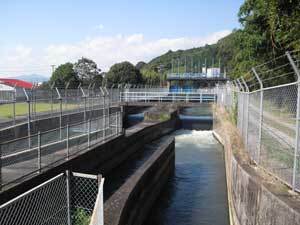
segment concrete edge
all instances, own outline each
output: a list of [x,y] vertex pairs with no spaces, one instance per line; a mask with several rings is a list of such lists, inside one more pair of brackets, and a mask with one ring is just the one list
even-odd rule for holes
[[[234,207],[232,202],[231,199],[231,192],[229,190],[228,185],[226,180],[227,192],[227,199],[228,203],[229,219],[230,225],[237,225],[234,223],[233,216],[234,218],[234,213],[232,209],[234,209],[231,207]],[[218,133],[213,130],[212,133],[214,137],[223,147],[223,151],[225,151],[224,142],[224,141]],[[225,168],[226,178],[229,176],[229,172],[225,164]],[[223,152],[225,157],[225,152]]]
[[[259,166],[256,167],[273,178],[270,179],[277,181],[275,183],[271,183],[265,180],[265,178],[254,168],[252,166],[242,162],[242,158],[241,154],[230,152],[233,159],[237,164],[238,167],[247,174],[251,180],[259,186],[263,190],[279,203],[285,206],[294,213],[300,217],[300,206],[291,201],[295,200],[292,195],[293,194],[287,195],[289,193],[282,193],[276,188],[278,185],[289,188],[283,183],[271,174],[270,173],[266,173],[264,169]],[[237,213],[235,206],[233,201],[232,194],[228,188],[228,201],[230,205],[230,223],[233,225],[241,225]],[[220,144],[222,144],[225,151],[224,141],[222,137],[216,131],[212,131],[214,136]],[[232,174],[228,174],[227,167],[226,165],[226,176],[230,176]],[[231,163],[230,161],[226,163]],[[297,207],[299,208],[294,208]]]
[[[169,137],[143,164],[132,176],[127,179],[125,183],[106,201],[104,206],[105,210],[106,218],[110,215],[109,221],[104,224],[116,225],[120,225],[127,224],[127,220],[126,216],[131,209],[130,206],[130,202],[136,195],[139,191],[137,189],[145,186],[145,180],[149,179],[150,173],[153,173],[153,170],[156,164],[160,163],[161,159],[168,158],[165,161],[167,164],[171,162],[170,160],[175,159],[174,152],[175,141],[174,137]],[[165,171],[165,169],[169,166],[165,164],[159,168]],[[140,215],[141,218],[146,215]],[[171,151],[171,154],[167,153]],[[150,194],[146,196],[149,197]]]

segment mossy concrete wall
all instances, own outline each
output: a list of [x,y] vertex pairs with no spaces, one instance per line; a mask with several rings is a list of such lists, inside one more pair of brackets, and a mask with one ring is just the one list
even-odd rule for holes
[[214,132],[215,136],[224,146],[226,166],[226,171],[231,222],[234,225],[296,225],[300,224],[300,195],[296,193],[292,193],[290,189],[272,176],[266,173],[262,168],[258,167],[252,163],[243,147],[241,139],[235,127],[229,121],[229,117],[224,110],[217,109],[217,113],[215,113],[215,125]]

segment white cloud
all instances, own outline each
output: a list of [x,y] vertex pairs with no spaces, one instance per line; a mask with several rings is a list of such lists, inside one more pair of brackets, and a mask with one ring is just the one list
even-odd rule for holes
[[[15,50],[14,54],[0,56],[0,75],[1,73],[1,65],[5,65],[5,63],[9,66],[13,67],[15,62],[18,66],[20,60],[24,60],[27,62],[34,62],[38,65],[42,65],[49,70],[48,75],[50,74],[50,65],[53,64],[58,65],[67,61],[74,62],[79,58],[83,56],[94,60],[102,70],[108,70],[111,65],[118,62],[125,61],[129,61],[135,64],[139,61],[148,61],[154,57],[158,56],[170,50],[186,49],[196,47],[202,46],[206,44],[211,44],[216,42],[221,38],[229,34],[230,30],[226,30],[214,33],[213,33],[204,37],[191,37],[169,38],[165,38],[154,40],[147,40],[143,34],[122,35],[108,36],[100,36],[89,38],[87,38],[80,42],[71,44],[60,44],[50,45],[40,51],[36,54],[32,54],[32,49],[22,46],[18,46]],[[27,70],[31,69],[29,65],[22,64],[21,68]],[[33,74],[36,71],[32,71]]]
[[98,30],[103,30],[104,29],[104,25],[103,24],[99,24],[93,27],[95,28],[93,29]]

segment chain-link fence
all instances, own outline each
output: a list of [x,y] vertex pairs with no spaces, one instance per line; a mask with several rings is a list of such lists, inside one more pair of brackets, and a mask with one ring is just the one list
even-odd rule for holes
[[89,120],[82,122],[64,126],[59,128],[13,140],[1,143],[0,146],[0,180],[1,188],[20,181],[28,175],[37,174],[44,170],[55,166],[70,158],[88,150],[96,144],[100,143],[106,140],[119,135],[123,132],[122,127],[122,112],[117,112],[113,113],[107,112],[105,115]]
[[85,112],[89,110],[94,110],[103,108],[103,105],[108,104],[112,105],[119,99],[118,94],[118,89],[96,88],[90,89],[92,88],[84,89],[80,87],[76,89],[69,89],[53,88],[49,90],[38,89],[36,88],[30,90],[26,89],[15,91],[10,91],[0,92],[0,128],[3,128],[25,122],[29,122],[40,119],[50,118],[56,116],[61,116],[79,112]]
[[[67,170],[66,173],[62,173],[51,179],[0,206],[0,224],[3,225],[83,225],[103,224],[103,213],[98,213],[103,211],[103,185],[104,179],[100,176],[76,173],[69,173]],[[99,214],[97,223],[91,223],[92,214]]]
[[235,92],[237,95],[237,126],[243,138],[243,140],[252,159],[259,165],[293,188],[293,190],[300,190],[299,137],[300,92],[300,57],[299,52],[287,53],[261,65],[254,67],[250,73],[234,81],[235,87]]

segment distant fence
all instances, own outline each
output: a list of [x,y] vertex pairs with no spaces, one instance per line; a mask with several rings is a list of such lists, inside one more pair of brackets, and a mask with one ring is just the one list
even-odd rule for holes
[[92,88],[85,89],[80,87],[76,89],[65,89],[53,88],[49,90],[44,90],[36,88],[31,90],[25,89],[18,91],[17,95],[15,91],[0,91],[0,128],[25,122],[32,121],[43,118],[49,118],[55,116],[61,116],[76,112],[85,112],[88,110],[94,110],[103,108],[103,105],[114,104],[119,102],[119,89],[96,88],[90,89]]
[[[103,225],[103,185],[104,179],[100,176],[76,173],[71,173],[67,172],[63,173],[26,192],[6,203],[0,206],[0,225],[31,225],[35,224],[42,225],[90,225]],[[94,214],[100,215],[95,219],[91,220]]]
[[181,102],[200,102],[198,103],[205,102],[215,102],[218,92],[218,88],[210,88],[196,89],[192,92],[172,92],[166,88],[141,89],[137,88],[137,89],[132,88],[130,89],[124,89],[120,94],[120,101],[123,102]]
[[299,135],[300,103],[300,56],[299,52],[287,52],[286,54],[271,60],[261,65],[255,67],[245,76],[233,81],[234,92],[231,99],[233,109],[236,108],[237,114],[237,126],[243,138],[244,143],[249,154],[253,161],[274,175],[295,190],[300,191],[300,163],[299,159],[300,143]]
[[79,154],[90,149],[96,144],[100,142],[119,135],[123,132],[122,126],[122,112],[116,112],[114,113],[106,114],[97,118],[66,126],[44,132],[40,132],[36,134],[5,142],[0,143],[0,188],[3,188],[8,185],[15,183],[32,174],[39,173],[43,170],[53,167],[75,155]]

